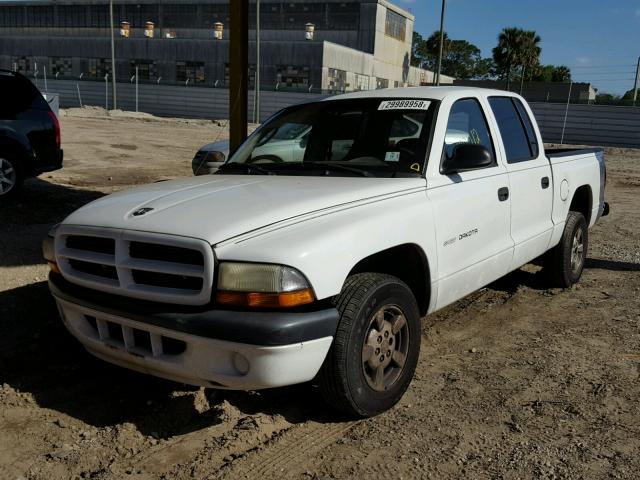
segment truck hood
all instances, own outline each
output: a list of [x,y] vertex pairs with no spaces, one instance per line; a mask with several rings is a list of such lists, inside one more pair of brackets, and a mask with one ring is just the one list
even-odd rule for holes
[[360,202],[426,187],[423,178],[372,178],[229,175],[208,175],[160,182],[113,194],[92,202],[74,212],[64,220],[63,224],[113,228],[171,234],[201,239],[213,244],[287,220],[339,206],[353,206]]

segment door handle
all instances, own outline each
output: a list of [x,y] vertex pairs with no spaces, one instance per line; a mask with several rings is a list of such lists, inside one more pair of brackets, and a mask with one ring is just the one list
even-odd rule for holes
[[549,177],[545,176],[546,177],[542,177],[541,181],[541,185],[542,189],[544,189],[548,188],[550,184]]
[[499,189],[498,190],[498,197],[500,201],[506,201],[509,197],[509,190],[507,187],[503,187]]

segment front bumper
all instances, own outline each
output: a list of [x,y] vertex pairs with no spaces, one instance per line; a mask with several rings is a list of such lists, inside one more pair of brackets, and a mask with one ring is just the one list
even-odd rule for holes
[[[185,383],[210,387],[245,390],[285,386],[305,382],[314,378],[321,366],[331,345],[339,316],[334,308],[316,312],[235,312],[212,310],[202,312],[152,313],[117,311],[103,304],[92,303],[91,299],[74,297],[69,292],[88,290],[71,284],[58,275],[51,274],[49,284],[65,326],[92,354],[106,361],[141,372]],[[251,330],[255,324],[265,337],[263,343]],[[141,305],[148,302],[130,302],[127,298],[126,303]],[[210,325],[204,324],[207,317]],[[228,320],[235,320],[231,326]]]

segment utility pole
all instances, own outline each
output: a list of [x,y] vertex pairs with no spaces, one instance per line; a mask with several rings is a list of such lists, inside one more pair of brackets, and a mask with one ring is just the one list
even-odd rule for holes
[[230,87],[229,104],[230,126],[230,151],[235,150],[245,139],[247,135],[248,81],[248,32],[249,0],[235,0],[230,3],[230,46],[229,51],[230,59]]
[[635,79],[634,86],[633,102],[633,106],[636,106],[637,97],[638,93],[638,85],[640,73],[640,58],[639,56],[638,60]]
[[436,81],[436,85],[440,85],[441,68],[442,62],[443,52],[444,30],[444,22],[445,12],[446,0],[442,0],[442,4],[440,24],[440,33],[439,52],[437,66]]
[[110,27],[111,49],[112,90],[112,103],[114,111],[117,107],[116,94],[116,75],[115,52],[114,29],[113,4],[113,0],[109,0],[110,22]]
[[254,123],[260,123],[260,78],[261,56],[260,27],[260,0],[256,0],[256,26],[255,30],[256,38],[256,60],[255,69],[254,92]]

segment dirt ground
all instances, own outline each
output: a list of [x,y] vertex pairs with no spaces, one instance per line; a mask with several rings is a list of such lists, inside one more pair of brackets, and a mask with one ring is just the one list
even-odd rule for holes
[[227,392],[187,387],[126,371],[93,358],[64,330],[46,286],[47,269],[40,256],[40,241],[50,227],[78,207],[103,195],[132,185],[190,174],[190,160],[199,145],[227,135],[224,126],[205,121],[166,120],[122,115],[107,117],[100,110],[69,111],[61,119],[66,168],[27,182],[22,200],[0,207],[0,479],[187,479],[285,478],[304,479],[357,478],[511,479],[522,478],[639,478],[640,459],[640,151],[608,149],[607,199],[613,210],[591,232],[588,262],[581,283],[570,290],[548,289],[536,266],[528,266],[424,320],[421,358],[411,388],[396,408],[375,418],[354,422],[326,408],[312,384],[261,392]]

